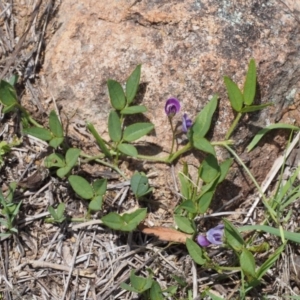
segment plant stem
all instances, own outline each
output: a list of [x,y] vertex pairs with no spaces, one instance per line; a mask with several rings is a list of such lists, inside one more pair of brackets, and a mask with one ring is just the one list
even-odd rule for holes
[[[190,142],[176,152],[172,154],[171,154],[167,157],[160,157],[143,155],[139,155],[135,158],[140,159],[141,159],[149,161],[165,163],[170,164],[180,156],[185,153],[193,149],[193,147],[191,143]],[[228,140],[226,141],[218,141],[212,142],[210,143],[214,146],[223,146],[233,144],[233,142],[232,140]]]
[[127,180],[128,179],[125,175],[118,167],[114,165],[104,161],[98,158],[103,158],[103,154],[95,156],[91,156],[86,154],[82,152],[81,151],[80,156],[88,159],[88,161],[94,160],[95,161],[114,170],[119,174],[125,179]]
[[171,152],[167,160],[167,164],[168,163],[170,164],[180,156],[186,152],[192,149],[193,148],[191,143],[190,142],[187,144],[182,148],[173,154]]
[[172,118],[170,117],[168,117],[169,122],[171,127],[172,135],[172,143],[170,153],[170,155],[172,155],[174,147],[175,139],[175,134],[173,125],[172,120]]
[[223,141],[219,141],[211,142],[211,145],[214,146],[221,146],[225,147],[226,144],[226,146],[234,144],[234,141],[232,140],[225,140]]
[[242,113],[239,112],[236,117],[232,124],[231,125],[225,137],[225,140],[228,140],[230,136],[231,136],[237,125],[237,124],[241,118],[242,117]]
[[274,221],[277,224],[276,213],[272,207],[268,204],[267,199],[264,194],[260,186],[257,182],[253,176],[250,171],[240,158],[235,152],[235,151],[226,144],[223,144],[223,145],[235,158],[238,162],[244,169],[256,187],[260,194],[261,195],[263,204],[265,205],[269,212],[271,217]]
[[168,160],[169,156],[165,157],[161,157],[161,158],[156,156],[140,155],[136,156],[138,157],[134,157],[137,159],[149,161],[154,162],[168,163]]
[[258,190],[261,195],[262,199],[263,198],[266,202],[267,200],[261,188],[255,179],[250,171],[237,154],[232,148],[225,144],[224,145],[224,146],[235,158],[238,162],[244,169]]

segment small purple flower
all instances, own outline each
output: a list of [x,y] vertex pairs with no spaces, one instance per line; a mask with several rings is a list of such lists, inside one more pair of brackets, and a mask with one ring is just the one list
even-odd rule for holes
[[182,131],[185,133],[187,133],[188,129],[192,126],[192,120],[188,118],[187,114],[185,113],[183,114],[182,123]]
[[171,98],[166,101],[165,110],[166,113],[168,117],[172,117],[177,113],[180,111],[180,102],[175,98]]
[[223,243],[222,238],[223,240],[224,230],[224,226],[223,224],[219,224],[219,225],[215,227],[208,230],[206,236],[200,235],[197,237],[197,241],[200,246],[205,247],[209,246],[211,244],[217,245],[221,245]]

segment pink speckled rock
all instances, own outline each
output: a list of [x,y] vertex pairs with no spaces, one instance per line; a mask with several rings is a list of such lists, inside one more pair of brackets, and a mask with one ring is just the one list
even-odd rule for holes
[[[64,0],[59,10],[58,22],[62,24],[48,45],[45,58],[45,71],[47,81],[53,95],[63,106],[66,112],[71,113],[78,109],[77,113],[82,119],[94,122],[99,130],[105,133],[107,116],[110,108],[106,83],[108,78],[124,81],[137,64],[142,63],[142,71],[140,100],[150,109],[146,116],[156,125],[156,137],[149,140],[161,143],[167,150],[170,140],[165,134],[168,125],[164,113],[164,100],[173,95],[182,101],[183,110],[193,117],[214,93],[220,94],[220,109],[214,135],[218,138],[223,137],[233,116],[229,106],[222,79],[224,75],[230,76],[242,86],[249,58],[254,57],[258,66],[259,101],[264,102],[271,101],[276,102],[285,99],[292,101],[299,84],[300,67],[299,52],[299,25],[296,18],[288,7],[279,1],[211,1],[207,0],[197,1],[139,1],[117,0],[108,1],[88,0],[75,3],[71,0]],[[269,111],[265,110],[262,114],[262,119],[266,122],[270,121]],[[298,8],[295,3],[290,9]],[[292,1],[287,1],[287,5],[292,5]]]
[[[63,107],[68,116],[73,116],[76,111],[81,120],[92,121],[102,136],[108,138],[107,127],[107,118],[110,107],[106,81],[109,78],[124,82],[136,65],[142,63],[142,74],[138,100],[148,107],[147,118],[155,124],[156,132],[145,139],[163,147],[163,151],[170,150],[171,138],[169,127],[164,109],[165,101],[172,96],[181,100],[181,111],[193,119],[214,93],[218,93],[220,97],[219,109],[214,119],[213,139],[223,139],[234,117],[227,96],[223,82],[223,76],[228,75],[242,87],[248,63],[251,57],[255,58],[258,71],[258,79],[257,104],[271,101],[275,103],[283,102],[285,106],[290,105],[299,94],[300,60],[299,1],[229,1],[209,0],[161,1],[145,0],[141,1],[113,0],[109,1],[89,0],[77,2],[70,0],[64,0],[59,9],[57,22],[61,25],[46,48],[44,72],[48,90]],[[243,152],[245,147],[259,127],[274,121],[274,112],[278,107],[253,114],[236,131],[234,135],[238,152]],[[268,144],[248,158],[249,166],[260,183],[264,179],[280,149],[275,144]],[[239,170],[231,172],[229,180],[219,196],[228,200],[237,195],[238,191],[235,186],[241,186],[245,196],[251,188]],[[163,185],[170,181],[170,174],[166,173]]]

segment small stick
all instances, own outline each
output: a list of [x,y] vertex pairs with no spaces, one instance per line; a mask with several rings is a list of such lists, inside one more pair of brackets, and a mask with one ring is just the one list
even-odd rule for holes
[[61,271],[72,272],[71,274],[75,276],[78,275],[83,277],[92,278],[96,278],[96,274],[87,269],[83,270],[78,269],[74,269],[68,266],[53,263],[42,261],[30,260],[26,263],[32,265],[33,268],[49,268],[59,270]]

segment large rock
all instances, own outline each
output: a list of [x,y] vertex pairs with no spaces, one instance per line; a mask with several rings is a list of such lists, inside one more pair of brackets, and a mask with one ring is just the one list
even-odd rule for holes
[[[277,103],[284,101],[288,106],[299,91],[300,64],[299,47],[299,1],[221,1],[217,0],[137,1],[116,0],[110,1],[88,0],[77,2],[70,0],[63,0],[58,13],[58,21],[61,25],[48,45],[46,51],[44,68],[47,84],[52,94],[70,117],[76,111],[80,119],[92,121],[103,135],[107,136],[106,122],[110,107],[106,83],[109,77],[123,82],[137,64],[142,63],[142,71],[140,99],[149,109],[147,116],[156,126],[156,135],[147,139],[162,145],[166,151],[170,146],[169,128],[164,111],[165,100],[172,95],[182,100],[183,109],[193,118],[215,92],[220,95],[220,106],[216,125],[214,129],[214,139],[223,138],[233,119],[233,114],[228,101],[223,82],[223,76],[228,75],[242,87],[249,59],[254,57],[257,64],[259,85],[257,101],[263,103],[271,101]],[[274,121],[273,110],[266,109],[261,113],[252,115],[252,122],[263,126]],[[252,129],[244,126],[242,131],[237,131],[234,136],[238,143],[243,144],[251,134]]]

